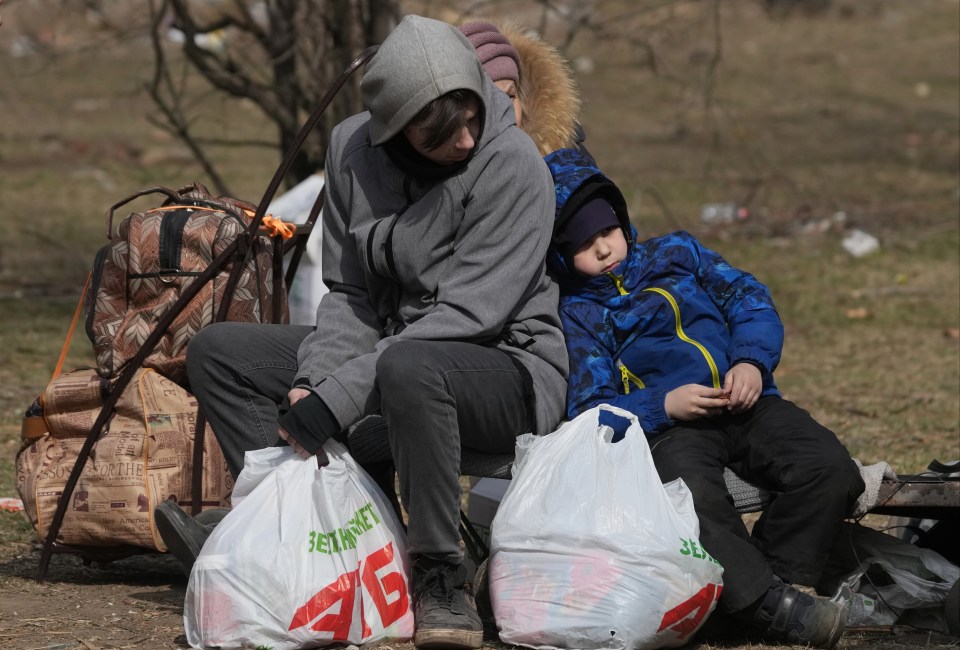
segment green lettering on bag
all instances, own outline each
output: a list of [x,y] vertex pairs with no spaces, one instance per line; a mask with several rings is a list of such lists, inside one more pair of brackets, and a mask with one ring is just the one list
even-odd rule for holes
[[312,553],[316,552],[325,554],[338,553],[356,548],[357,544],[357,538],[364,533],[373,529],[375,525],[380,524],[381,520],[377,515],[372,504],[368,502],[354,513],[342,526],[330,531],[310,531],[308,541],[308,552]]
[[347,522],[349,528],[354,536],[359,536],[363,531],[362,527],[357,522],[358,518],[355,516]]
[[705,557],[705,554],[699,552],[700,548],[695,540],[691,540],[691,549],[693,558],[702,559]]
[[339,529],[340,538],[340,542],[343,549],[354,549],[356,546],[356,538],[349,529],[344,529]]
[[681,546],[679,550],[680,554],[698,559],[706,560],[719,566],[721,564],[715,559],[701,546],[699,544],[697,540],[691,539],[680,538]]
[[380,524],[380,519],[376,515],[371,503],[369,503],[363,508],[368,511],[375,524]]

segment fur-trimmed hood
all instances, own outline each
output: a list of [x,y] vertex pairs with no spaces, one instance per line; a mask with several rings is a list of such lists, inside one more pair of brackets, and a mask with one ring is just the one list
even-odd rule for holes
[[[489,21],[501,31],[518,53],[520,61],[520,73],[519,96],[523,111],[523,130],[533,139],[542,157],[561,148],[576,147],[581,139],[579,122],[581,102],[578,89],[568,62],[556,48],[544,41],[532,31],[509,22]],[[488,19],[470,16],[461,23]]]
[[542,155],[546,155],[558,149],[577,146],[581,103],[578,90],[569,64],[556,48],[543,41],[538,35],[509,24],[504,24],[499,28],[520,55],[520,98],[523,109],[523,128],[533,139]]

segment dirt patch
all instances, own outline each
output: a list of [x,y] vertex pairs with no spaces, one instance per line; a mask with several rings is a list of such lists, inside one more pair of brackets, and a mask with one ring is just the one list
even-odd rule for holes
[[166,555],[149,555],[125,559],[103,566],[85,566],[77,557],[59,554],[52,558],[46,582],[40,583],[35,580],[40,554],[36,546],[12,545],[4,548],[0,554],[0,643],[4,648],[49,650],[127,648],[160,649],[188,648],[183,633],[182,610],[186,581],[174,559]]

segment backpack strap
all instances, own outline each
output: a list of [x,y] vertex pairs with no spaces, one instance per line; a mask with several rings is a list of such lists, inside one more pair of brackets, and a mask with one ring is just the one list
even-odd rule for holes
[[[74,314],[48,385],[54,381],[60,375],[71,345],[75,329],[82,313],[88,288],[91,281],[92,273],[90,271],[81,292],[81,296]],[[33,440],[41,437],[46,434],[48,430],[41,414],[38,418],[25,417],[21,427],[21,437],[25,440]],[[45,390],[36,399],[43,408]]]
[[82,314],[88,288],[90,284],[92,276],[92,271],[88,275],[81,292],[81,296],[76,309],[55,366],[50,382],[54,381],[61,373],[70,347],[72,342],[73,335],[81,314]]

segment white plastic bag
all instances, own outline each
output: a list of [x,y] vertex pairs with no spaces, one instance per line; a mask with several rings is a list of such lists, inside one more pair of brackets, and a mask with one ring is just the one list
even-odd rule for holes
[[851,602],[848,626],[889,625],[895,623],[909,624],[949,634],[945,605],[950,589],[960,578],[960,568],[935,551],[917,546],[893,536],[859,525],[845,523],[834,547],[817,590],[822,593],[834,593],[833,600]]
[[315,456],[305,461],[288,447],[270,448],[247,453],[244,468],[236,483],[233,509],[214,530],[197,559],[189,579],[184,608],[184,624],[188,642],[193,648],[240,648],[264,646],[277,650],[318,647],[337,642],[357,644],[412,637],[414,630],[405,535],[395,513],[371,478],[358,466],[342,445],[330,440],[324,446],[330,464],[318,470]]
[[[545,437],[523,436],[518,440],[518,456],[513,479],[491,527],[490,593],[501,641],[536,648],[652,648],[686,644],[712,610],[722,589],[722,567],[698,545],[699,527],[689,490],[681,479],[662,486],[641,427],[632,414],[608,405],[589,410]],[[632,421],[623,440],[609,443],[611,430],[597,422],[602,408]]]

